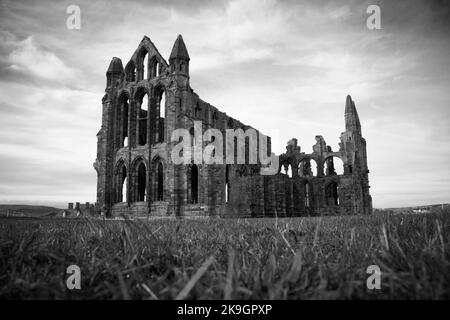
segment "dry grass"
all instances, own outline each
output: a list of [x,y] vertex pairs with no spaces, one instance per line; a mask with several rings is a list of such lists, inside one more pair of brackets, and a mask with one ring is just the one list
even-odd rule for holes
[[[449,213],[442,212],[424,215],[388,215],[380,214],[363,217],[345,217],[278,219],[276,226],[274,219],[225,220],[221,219],[184,220],[118,221],[48,219],[44,220],[12,220],[4,219],[0,221],[0,298],[7,299],[42,298],[57,299],[176,299],[365,299],[450,299],[450,224]],[[81,290],[66,290],[66,267],[74,263],[81,268]],[[371,291],[366,288],[367,267],[374,264],[380,266],[382,274],[381,289]]]

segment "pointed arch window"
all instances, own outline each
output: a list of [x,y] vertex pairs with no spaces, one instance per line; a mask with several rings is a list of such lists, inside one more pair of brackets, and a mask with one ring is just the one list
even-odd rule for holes
[[127,82],[132,82],[136,81],[136,67],[134,61],[130,60],[132,61],[129,61],[125,69],[126,79]]
[[161,162],[159,162],[157,166],[157,200],[159,201],[163,201],[164,199],[164,177],[163,166]]
[[147,139],[148,133],[147,135],[148,121],[149,116],[148,107],[149,103],[148,98],[148,94],[144,92],[142,96],[139,100],[138,121],[138,145],[139,145],[143,146],[147,144]]
[[166,107],[167,103],[166,94],[164,88],[158,88],[156,91],[156,102],[157,118],[157,122],[158,124],[156,128],[157,129],[155,139],[155,143],[164,142],[165,138],[165,125]]
[[149,55],[147,50],[145,47],[141,47],[141,48],[137,56],[137,72],[138,70],[137,80],[139,81],[150,78],[149,77]]
[[129,137],[128,136],[128,131],[129,103],[129,99],[127,95],[126,94],[122,94],[119,99],[118,117],[117,122],[118,128],[118,132],[119,148],[125,147],[128,146]]
[[148,60],[149,60],[148,56],[148,52],[147,54],[146,52],[143,58],[143,79],[149,79],[149,65]]
[[301,177],[310,177],[317,176],[318,169],[317,168],[317,162],[313,159],[303,159],[299,164],[298,171],[298,175]]
[[140,163],[137,167],[137,201],[146,201],[147,187],[146,168],[144,163],[140,161]]

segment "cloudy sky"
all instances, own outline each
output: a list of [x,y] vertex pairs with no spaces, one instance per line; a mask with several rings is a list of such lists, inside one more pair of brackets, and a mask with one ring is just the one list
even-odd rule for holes
[[[111,58],[116,55],[126,63],[145,34],[152,40],[166,59],[178,34],[182,34],[190,55],[191,86],[202,98],[234,117],[272,136],[276,153],[284,152],[285,144],[292,137],[298,138],[302,151],[311,152],[317,134],[323,135],[328,144],[337,149],[339,136],[344,129],[344,106],[346,94],[351,94],[357,106],[368,147],[371,191],[375,208],[450,202],[450,57],[449,2],[427,1],[287,1],[265,0],[199,1],[143,1],[132,4],[122,1],[0,1],[0,202],[32,202],[64,206],[68,201],[95,202],[96,175],[92,165],[96,155],[96,136],[101,124],[101,100],[105,87],[105,73]],[[68,30],[66,8],[72,3],[81,7],[81,30]],[[381,7],[381,30],[368,30],[366,9],[371,3]]]

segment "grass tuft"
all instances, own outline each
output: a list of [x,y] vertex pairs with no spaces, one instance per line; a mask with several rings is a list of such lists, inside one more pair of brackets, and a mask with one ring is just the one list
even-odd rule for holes
[[[450,232],[450,213],[444,211],[439,213],[410,215],[409,214],[310,218],[242,219],[214,219],[126,221],[75,219],[0,220],[0,298],[7,299],[326,299],[450,299],[450,256],[449,252]],[[81,268],[81,290],[67,290],[66,285],[66,268],[73,263]],[[365,284],[369,275],[366,271],[369,265],[378,265],[381,270],[381,290],[368,290]]]

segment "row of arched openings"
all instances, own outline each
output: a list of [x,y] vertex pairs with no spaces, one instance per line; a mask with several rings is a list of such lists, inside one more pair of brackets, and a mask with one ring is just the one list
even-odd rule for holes
[[[338,183],[334,181],[329,182],[325,187],[325,204],[328,206],[338,206],[340,203],[338,188]],[[304,192],[303,196],[304,200],[304,204],[306,208],[310,208],[311,207],[312,197],[312,189],[311,184],[308,180],[304,184]]]
[[131,59],[126,66],[125,71],[125,78],[127,82],[131,82],[140,81],[144,79],[151,79],[160,76],[162,69],[162,65],[156,57],[157,56],[149,56],[148,51],[143,47],[136,58],[136,63]]
[[[126,164],[122,161],[119,163],[116,170],[115,182],[116,190],[115,203],[128,201],[132,202],[147,201],[148,194],[147,181],[147,171],[146,166],[143,160],[135,162],[137,163],[132,167],[131,178],[130,182],[127,181],[128,177]],[[162,161],[156,161],[155,165],[155,171],[156,175],[153,179],[154,189],[154,198],[157,201],[164,201],[164,171]],[[128,191],[128,186],[130,187],[130,191]]]
[[[344,175],[344,164],[342,160],[338,157],[331,156],[327,158],[324,162],[324,176],[340,175]],[[298,176],[303,177],[312,177],[317,176],[318,171],[318,167],[317,162],[313,159],[303,159],[299,164],[297,170],[296,170]],[[293,172],[291,164],[284,162],[281,167],[282,173],[286,174],[291,179],[295,173],[295,171]],[[337,161],[338,165],[335,165]]]
[[[128,195],[130,198],[130,202],[141,201],[147,201],[148,192],[147,187],[147,172],[145,164],[143,161],[138,161],[136,165],[133,166],[133,171],[131,175],[132,180],[129,184],[128,181],[127,168],[122,160],[117,167],[116,174],[116,181],[115,185],[117,186],[116,195],[116,202],[128,202]],[[157,161],[154,166],[156,175],[153,180],[154,192],[154,198],[157,201],[164,201],[164,169],[161,161]],[[197,165],[194,164],[190,166],[190,200],[192,204],[197,204],[199,200],[199,170]],[[130,192],[126,189],[129,185],[131,188]]]
[[[341,159],[337,157],[329,157],[324,161],[325,176],[342,175],[344,172],[344,168],[343,163]],[[310,177],[317,176],[317,164],[314,159],[305,159],[300,162],[297,171],[298,177]],[[338,183],[334,181],[330,181],[325,187],[325,204],[328,206],[334,206],[340,204],[338,189]],[[312,189],[310,181],[304,181],[304,191],[303,195],[305,208],[309,208],[311,206],[312,198]],[[292,170],[292,166],[288,163],[284,163],[281,168],[284,169],[284,173],[291,179],[293,174]],[[337,159],[341,166],[335,166],[335,160]],[[316,164],[315,166],[312,166],[312,162]]]
[[136,132],[136,145],[143,146],[147,144],[148,138],[148,128],[157,128],[154,132],[154,143],[163,142],[165,137],[164,136],[165,119],[166,109],[166,97],[165,90],[159,87],[155,89],[155,96],[156,102],[155,106],[156,112],[156,120],[149,124],[150,119],[149,106],[149,100],[148,93],[144,91],[141,91],[136,94],[137,110],[136,127],[129,130],[129,118],[133,116],[134,112],[130,107],[130,100],[127,94],[123,93],[119,98],[118,102],[117,123],[117,132],[119,143],[119,148],[128,146],[129,142],[129,135],[133,135],[133,132]]

